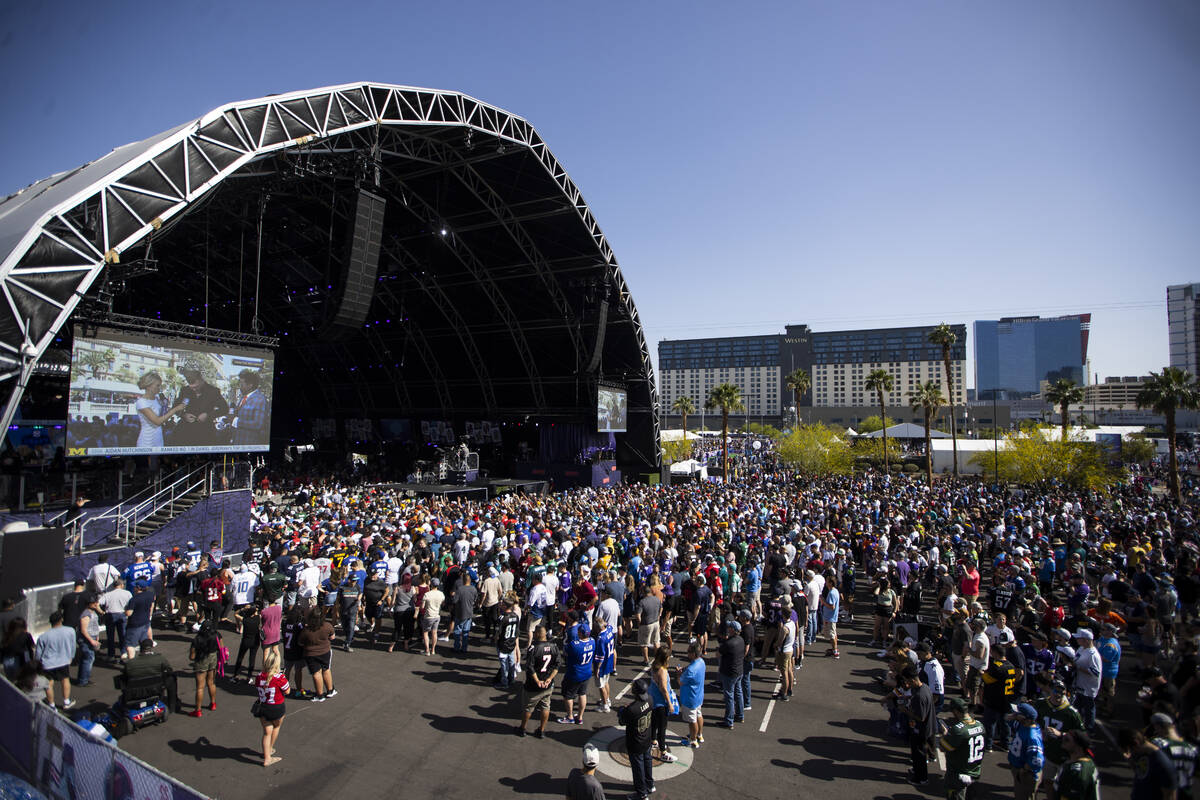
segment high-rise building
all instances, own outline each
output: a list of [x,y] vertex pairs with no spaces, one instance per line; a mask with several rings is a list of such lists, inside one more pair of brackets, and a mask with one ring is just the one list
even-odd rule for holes
[[[878,399],[864,387],[867,376],[873,369],[886,369],[894,376],[894,388],[887,401],[893,406],[905,404],[909,390],[919,383],[930,380],[945,384],[941,347],[927,341],[934,326],[827,332],[814,332],[806,325],[787,325],[783,335],[775,335],[663,341],[659,342],[659,390],[664,414],[673,414],[671,407],[678,397],[689,396],[699,410],[712,388],[727,381],[740,387],[750,416],[777,417],[795,403],[785,379],[797,367],[809,372],[812,389],[801,399],[801,407],[873,407]],[[965,382],[966,325],[951,325],[958,339],[951,349],[951,368],[954,374],[955,404],[966,404]]]
[[1200,283],[1167,286],[1167,299],[1169,342],[1169,366],[1184,370],[1195,376],[1200,374],[1200,325],[1196,322],[1200,311]]
[[1069,379],[1082,386],[1087,381],[1087,351],[1090,326],[1090,313],[1046,318],[1037,316],[1007,317],[996,320],[983,320],[974,322],[975,374],[976,399],[982,401],[994,399],[1022,399],[1038,393],[1042,382]]

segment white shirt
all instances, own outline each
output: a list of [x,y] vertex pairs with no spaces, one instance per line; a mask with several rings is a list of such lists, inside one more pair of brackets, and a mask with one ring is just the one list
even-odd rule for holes
[[[968,657],[968,666],[973,667],[980,670],[984,670],[987,666],[990,653],[990,644],[987,636],[984,632],[980,632],[973,637],[971,642],[970,653]],[[982,656],[976,656],[975,653],[982,645]]]
[[102,594],[111,589],[116,580],[120,578],[121,574],[119,570],[111,564],[105,563],[98,563],[90,570],[88,580],[89,584]]
[[785,653],[790,654],[793,652],[796,642],[796,623],[788,617],[783,626],[783,641],[780,646],[780,650]]
[[237,606],[246,605],[252,601],[256,590],[259,584],[259,577],[256,573],[249,571],[236,573],[233,578],[232,587],[234,598],[234,604]]
[[393,556],[387,560],[387,565],[386,582],[388,586],[393,586],[399,583],[399,577],[404,565],[404,560],[398,557]]
[[1096,697],[1100,688],[1101,678],[1101,659],[1097,648],[1093,647],[1080,647],[1077,652],[1075,660],[1075,670],[1074,688],[1080,693],[1088,697]]
[[939,661],[935,658],[931,658],[930,660],[922,663],[921,668],[925,678],[925,682],[929,685],[931,693],[935,695],[944,695],[944,670]]
[[298,585],[298,597],[305,598],[313,598],[317,596],[317,591],[322,581],[320,569],[315,566],[306,567],[300,571],[297,577]]

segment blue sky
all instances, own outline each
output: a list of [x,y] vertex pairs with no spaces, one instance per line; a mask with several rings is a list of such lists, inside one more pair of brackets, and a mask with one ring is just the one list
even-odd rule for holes
[[224,102],[364,79],[461,91],[527,117],[578,183],[616,252],[637,302],[652,350],[662,338],[780,332],[785,322],[808,323],[818,330],[975,320],[1009,314],[1094,312],[1091,357],[1100,375],[1140,374],[1167,363],[1165,286],[1200,279],[1200,6],[1190,0],[945,2],[629,3],[359,2],[346,7],[300,0],[286,3],[8,3],[0,13],[0,68],[4,69],[0,193],[12,190],[193,118]]

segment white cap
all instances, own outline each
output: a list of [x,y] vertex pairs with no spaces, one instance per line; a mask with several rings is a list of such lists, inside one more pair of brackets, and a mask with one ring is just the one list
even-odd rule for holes
[[136,551],[134,555],[135,555],[135,558],[143,558],[145,554],[141,551]]
[[584,746],[582,756],[582,762],[584,766],[593,767],[599,765],[599,751],[594,745],[590,743]]

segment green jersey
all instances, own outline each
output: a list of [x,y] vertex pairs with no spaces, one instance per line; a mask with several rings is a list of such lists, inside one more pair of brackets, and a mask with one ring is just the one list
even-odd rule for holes
[[952,725],[943,739],[946,751],[946,775],[962,775],[979,778],[985,751],[986,742],[983,725],[976,720],[958,722]]
[[1054,800],[1099,800],[1100,796],[1099,783],[1099,773],[1093,761],[1089,758],[1084,757],[1078,760],[1066,763],[1060,768],[1054,779]]
[[1054,708],[1048,699],[1043,699],[1035,703],[1039,721],[1043,723],[1044,727],[1056,730],[1060,735],[1056,736],[1045,733],[1043,738],[1044,758],[1055,764],[1062,764],[1069,758],[1062,747],[1061,734],[1071,730],[1081,730],[1085,727],[1080,713],[1068,703],[1059,708]]

